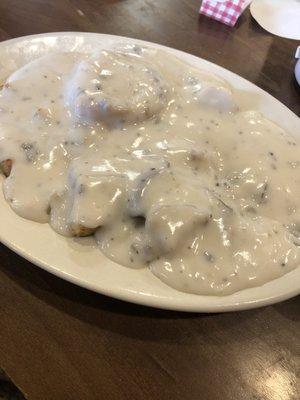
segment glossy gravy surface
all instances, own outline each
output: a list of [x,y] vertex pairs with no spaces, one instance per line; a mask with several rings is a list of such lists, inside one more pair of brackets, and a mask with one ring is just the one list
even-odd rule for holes
[[218,77],[195,69],[163,51],[125,45],[113,50],[98,51],[91,55],[68,53],[51,54],[27,64],[8,78],[0,93],[0,165],[7,176],[3,184],[5,198],[18,215],[31,220],[50,224],[59,233],[66,236],[83,236],[93,234],[102,252],[117,263],[134,268],[147,268],[165,283],[181,291],[207,295],[226,295],[248,287],[259,286],[298,267],[300,260],[300,146],[292,136],[257,112],[240,109],[235,93],[227,83]]

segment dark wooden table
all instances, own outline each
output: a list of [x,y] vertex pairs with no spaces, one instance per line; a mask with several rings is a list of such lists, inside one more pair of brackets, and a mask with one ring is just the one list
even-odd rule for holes
[[[155,310],[124,303],[92,293],[67,283],[41,270],[0,245],[0,365],[29,400],[141,399],[146,400],[300,400],[300,297],[276,305],[251,311],[215,315],[187,314]],[[299,115],[300,111],[299,91],[293,78],[294,56],[297,42],[274,37],[263,30],[252,20],[248,12],[242,16],[237,26],[233,29],[197,16],[199,1],[187,0],[22,0],[0,0],[0,39],[4,40],[18,36],[51,31],[88,31],[124,35],[156,42],[183,50],[217,63],[237,73],[271,93]]]

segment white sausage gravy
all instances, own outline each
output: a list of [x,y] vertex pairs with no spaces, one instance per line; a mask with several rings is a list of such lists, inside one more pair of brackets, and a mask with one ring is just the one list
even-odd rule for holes
[[226,81],[208,73],[194,68],[163,51],[131,45],[122,45],[117,48],[97,51],[91,55],[72,53],[55,53],[36,59],[12,74],[7,80],[0,93],[0,167],[6,178],[3,182],[5,198],[15,212],[24,218],[43,223],[49,222],[54,230],[65,236],[94,235],[101,251],[109,258],[120,264],[133,268],[149,268],[152,273],[168,285],[180,291],[204,295],[227,295],[246,288],[261,285],[298,267],[300,259],[300,146],[292,136],[256,111],[245,110],[239,107],[238,96]]

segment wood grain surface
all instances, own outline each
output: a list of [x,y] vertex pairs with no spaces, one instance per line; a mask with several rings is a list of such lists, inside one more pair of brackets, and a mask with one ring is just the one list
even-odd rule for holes
[[[161,311],[124,303],[92,293],[65,282],[41,270],[0,245],[0,365],[29,400],[92,400],[97,399],[124,400],[300,400],[300,297],[270,307],[249,311],[215,315],[189,314]],[[0,0],[0,39],[5,40],[13,37],[51,31],[87,31],[123,35],[156,42],[189,52],[225,67],[262,87],[300,116],[300,94],[293,75],[294,58],[297,42],[272,36],[257,25],[246,11],[235,28],[230,28],[197,15],[200,2],[191,0],[25,0]]]

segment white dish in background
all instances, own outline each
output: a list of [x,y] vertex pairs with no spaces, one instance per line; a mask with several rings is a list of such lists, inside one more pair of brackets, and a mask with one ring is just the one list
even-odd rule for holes
[[[248,309],[274,303],[298,295],[300,291],[300,268],[262,286],[241,291],[229,296],[200,296],[179,292],[164,284],[147,270],[134,270],[116,264],[104,257],[94,243],[93,238],[66,238],[55,233],[48,224],[38,224],[21,218],[14,213],[4,199],[1,189],[0,200],[0,240],[7,246],[25,258],[44,269],[66,280],[96,292],[127,301],[159,308],[195,312],[217,312]],[[25,63],[33,59],[52,51],[78,51],[88,53],[97,48],[121,42],[138,43],[163,48],[192,65],[216,74],[224,78],[237,90],[247,92],[247,101],[244,106],[257,109],[292,133],[300,135],[300,119],[277,100],[253,84],[227,70],[209,62],[179,51],[139,40],[100,34],[69,32],[71,33],[57,33],[29,36],[0,43],[0,80]]]
[[250,6],[250,11],[254,19],[267,31],[275,35],[289,39],[300,40],[300,4],[299,0],[254,0]]
[[300,87],[300,46],[297,47],[299,48],[297,48],[295,56],[298,61],[296,62],[295,69],[295,76],[297,81]]

